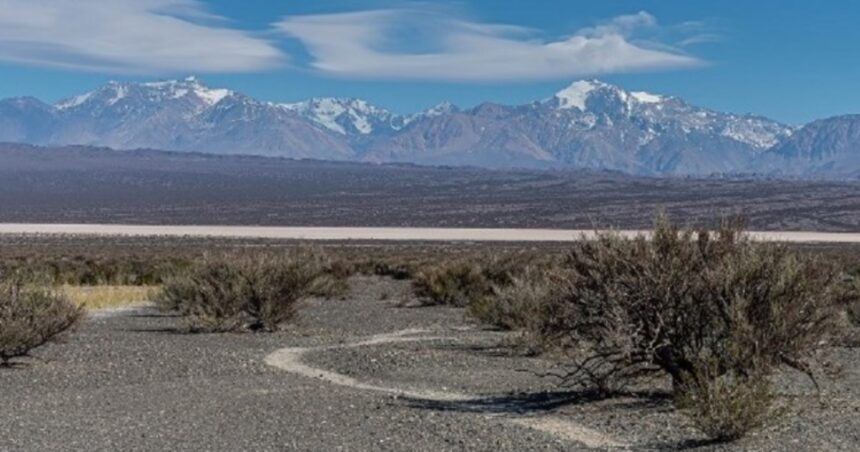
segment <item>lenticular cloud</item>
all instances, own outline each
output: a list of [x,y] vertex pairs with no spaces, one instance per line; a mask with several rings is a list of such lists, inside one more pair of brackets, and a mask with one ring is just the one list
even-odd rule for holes
[[[586,75],[691,67],[701,63],[698,59],[672,50],[664,45],[649,46],[629,38],[640,29],[657,27],[656,19],[646,12],[617,17],[603,24],[582,30],[570,36],[553,40],[532,39],[530,30],[519,27],[469,22],[432,12],[417,10],[377,10],[360,12],[287,17],[275,25],[278,30],[302,42],[313,58],[311,65],[318,70],[336,75],[367,78],[415,79],[457,81],[533,80],[562,78]],[[410,41],[415,34],[425,37],[422,46],[429,49],[402,49],[402,43]]]
[[61,0],[4,0],[0,13],[0,61],[86,70],[126,73],[217,72],[235,72],[254,71],[277,66],[285,59],[283,54],[269,42],[242,31],[223,27],[223,20],[208,13],[197,0],[90,0],[85,2]]

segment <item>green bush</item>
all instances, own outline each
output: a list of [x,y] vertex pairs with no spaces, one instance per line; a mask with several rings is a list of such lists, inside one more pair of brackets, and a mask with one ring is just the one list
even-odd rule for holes
[[186,274],[170,279],[156,298],[156,302],[161,308],[177,310],[185,319],[188,332],[261,331],[274,331],[295,315],[297,302],[319,289],[318,281],[326,275],[325,258],[316,253],[301,251],[273,256],[265,255],[252,257],[244,256],[227,256],[216,258],[208,258]]
[[13,358],[27,356],[31,350],[55,340],[75,325],[83,314],[82,308],[76,306],[63,295],[47,286],[13,277],[0,280],[0,365],[7,366]]
[[[535,328],[545,341],[570,350],[573,357],[570,378],[608,390],[618,390],[643,375],[658,373],[670,375],[677,399],[684,399],[686,388],[715,388],[715,382],[725,378],[745,384],[736,387],[746,390],[745,383],[770,375],[775,367],[784,364],[805,370],[808,356],[831,331],[844,307],[857,296],[838,269],[815,256],[793,254],[785,246],[751,241],[736,223],[726,222],[714,233],[681,231],[660,216],[652,237],[624,238],[612,233],[576,243],[562,266],[552,278],[556,290],[548,313]],[[704,368],[712,369],[706,381],[694,381]],[[742,422],[737,425],[752,425],[756,422]],[[692,400],[711,400],[703,396]]]

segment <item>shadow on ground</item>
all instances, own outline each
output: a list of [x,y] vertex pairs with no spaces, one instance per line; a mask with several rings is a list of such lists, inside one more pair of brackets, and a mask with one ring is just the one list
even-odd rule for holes
[[[445,401],[411,398],[406,399],[407,405],[416,408],[433,410],[491,414],[527,414],[547,412],[563,407],[581,405],[610,399],[605,393],[593,390],[565,390],[563,391],[547,391],[536,393],[522,393],[486,396],[465,400]],[[668,394],[650,392],[630,394],[634,399],[625,405],[633,406],[661,406],[666,404],[670,398]]]

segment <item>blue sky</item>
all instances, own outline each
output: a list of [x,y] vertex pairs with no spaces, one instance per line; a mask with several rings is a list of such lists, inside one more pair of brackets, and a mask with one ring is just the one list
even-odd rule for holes
[[576,78],[599,78],[624,87],[680,96],[692,103],[723,111],[760,114],[794,124],[832,115],[860,112],[860,93],[854,81],[860,80],[860,26],[860,2],[845,0],[821,2],[784,0],[728,1],[717,2],[670,0],[653,1],[497,0],[410,2],[388,0],[342,1],[136,0],[5,0],[0,12],[0,97],[33,95],[48,102],[92,89],[110,80],[148,80],[196,75],[212,86],[228,87],[265,100],[292,101],[315,96],[357,96],[397,112],[417,111],[447,100],[466,107],[485,101],[515,104],[547,97]]

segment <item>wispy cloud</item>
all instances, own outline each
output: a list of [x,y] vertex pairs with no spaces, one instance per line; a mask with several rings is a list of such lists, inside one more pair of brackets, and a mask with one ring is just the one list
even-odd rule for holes
[[[551,79],[600,74],[684,68],[701,64],[700,60],[663,43],[640,39],[639,34],[659,27],[656,18],[645,12],[621,16],[557,39],[538,39],[533,30],[512,26],[481,23],[464,20],[435,10],[419,9],[393,9],[319,15],[294,16],[285,18],[274,25],[278,30],[302,42],[313,58],[311,66],[322,72],[345,77],[463,81],[499,81]],[[414,47],[402,44],[414,41],[420,37]]]
[[719,42],[723,41],[723,36],[721,32],[710,24],[703,21],[687,21],[670,27],[669,31],[679,36],[677,46],[685,47],[693,45]]
[[259,70],[276,66],[286,58],[281,51],[265,40],[225,26],[227,21],[208,12],[198,0],[3,0],[0,9],[0,60],[16,63],[108,72],[152,74],[182,72],[238,72]]

